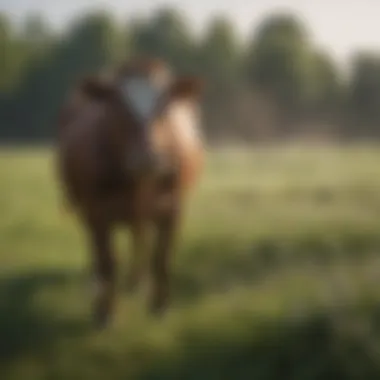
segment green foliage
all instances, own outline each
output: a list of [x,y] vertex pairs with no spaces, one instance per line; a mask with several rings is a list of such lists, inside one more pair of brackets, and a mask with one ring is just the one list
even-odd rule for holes
[[287,15],[278,15],[264,21],[250,47],[247,60],[248,74],[253,85],[274,101],[282,110],[284,114],[292,116],[298,113],[312,102],[315,91],[316,75],[314,68],[314,58],[307,34],[298,20]]
[[130,17],[122,27],[109,14],[93,13],[74,20],[60,35],[56,33],[39,14],[29,14],[21,28],[16,28],[6,14],[0,14],[0,140],[50,140],[55,134],[55,118],[57,109],[75,81],[83,75],[126,58],[141,55],[157,56],[166,60],[177,72],[203,75],[207,83],[204,104],[206,133],[213,139],[225,136],[256,139],[263,135],[275,137],[288,137],[295,132],[333,135],[339,130],[341,137],[379,137],[380,66],[378,57],[373,53],[359,55],[352,60],[352,74],[344,81],[342,71],[328,54],[315,46],[303,22],[289,13],[272,14],[262,21],[257,30],[245,44],[239,39],[233,23],[228,18],[214,17],[200,38],[195,37],[184,14],[174,8],[163,7],[149,18],[134,19]]
[[352,79],[348,101],[351,111],[350,115],[355,119],[359,119],[362,123],[364,128],[353,132],[359,135],[365,135],[370,134],[378,137],[380,134],[379,124],[380,112],[380,54],[368,53],[362,53],[355,55],[353,63],[353,69]]
[[211,23],[199,47],[200,65],[202,65],[202,73],[206,76],[210,77],[216,85],[225,83],[229,81],[235,81],[238,79],[240,62],[240,47],[233,25],[228,20],[221,18],[216,18]]
[[325,53],[316,51],[314,54],[313,61],[314,76],[313,101],[317,111],[329,113],[337,113],[342,102],[343,89],[343,84],[341,76],[336,66],[330,57]]
[[180,13],[171,9],[164,8],[157,13],[151,20],[136,25],[137,28],[132,32],[134,37],[134,47],[136,54],[151,55],[164,59],[177,69],[182,71],[191,69],[192,50],[192,39],[190,34],[187,29],[187,24]]

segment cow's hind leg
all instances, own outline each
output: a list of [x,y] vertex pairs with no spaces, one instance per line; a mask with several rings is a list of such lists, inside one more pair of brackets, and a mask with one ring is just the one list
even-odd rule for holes
[[114,307],[115,289],[115,268],[114,255],[111,246],[111,241],[110,226],[99,223],[92,223],[89,230],[92,247],[95,281],[95,295],[93,308],[95,322],[97,327],[102,328],[106,327],[113,312]]
[[157,239],[155,243],[151,264],[152,284],[150,303],[150,311],[155,314],[158,314],[165,311],[169,301],[169,279],[170,262],[174,246],[177,229],[179,221],[179,212],[173,210],[160,217],[156,224],[157,230]]
[[149,239],[147,228],[147,225],[134,225],[131,230],[132,244],[130,265],[129,265],[126,282],[127,291],[131,291],[135,290],[143,278],[146,271],[148,247]]

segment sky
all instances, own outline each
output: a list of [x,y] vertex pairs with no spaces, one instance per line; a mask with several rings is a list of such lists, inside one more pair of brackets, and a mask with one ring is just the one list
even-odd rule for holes
[[151,0],[9,0],[0,0],[0,11],[4,11],[18,21],[22,19],[28,11],[38,11],[45,15],[53,26],[59,27],[63,26],[74,17],[90,10],[102,8],[112,11],[118,19],[125,19],[135,14],[147,15],[162,6],[172,5],[185,11],[194,30],[200,30],[211,17],[216,14],[223,14],[229,17],[237,26],[241,35],[245,36],[253,32],[263,17],[275,11],[292,11],[302,19],[308,27],[316,44],[329,51],[338,61],[345,62],[349,57],[353,50],[362,49],[375,49],[380,51],[380,0],[216,0],[171,0],[165,1]]

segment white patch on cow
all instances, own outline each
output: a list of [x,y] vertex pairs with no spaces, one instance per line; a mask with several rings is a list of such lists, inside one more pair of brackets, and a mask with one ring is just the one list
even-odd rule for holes
[[133,77],[125,80],[122,86],[122,90],[125,102],[130,102],[134,110],[143,121],[147,121],[151,117],[156,106],[160,95],[162,91],[159,87],[154,84],[149,78],[139,78]]
[[195,102],[181,101],[177,101],[170,105],[168,112],[168,118],[170,123],[173,127],[176,134],[180,135],[182,139],[183,138],[188,141],[196,141],[201,138],[200,134],[199,125],[199,115]]

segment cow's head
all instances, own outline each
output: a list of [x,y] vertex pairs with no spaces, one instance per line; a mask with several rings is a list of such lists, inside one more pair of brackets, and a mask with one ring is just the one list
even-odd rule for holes
[[[111,123],[117,130],[115,135],[115,142],[125,154],[125,168],[130,171],[142,173],[158,169],[167,159],[168,148],[164,143],[170,141],[170,123],[172,128],[175,122],[180,129],[183,123],[188,124],[185,128],[198,127],[190,123],[196,123],[191,107],[196,105],[203,85],[200,79],[188,76],[175,78],[165,64],[156,60],[142,60],[123,65],[116,71],[111,79],[102,79],[98,76],[90,77],[83,81],[82,90],[93,99],[108,103],[117,115],[118,122]],[[183,112],[188,105],[188,112]]]

